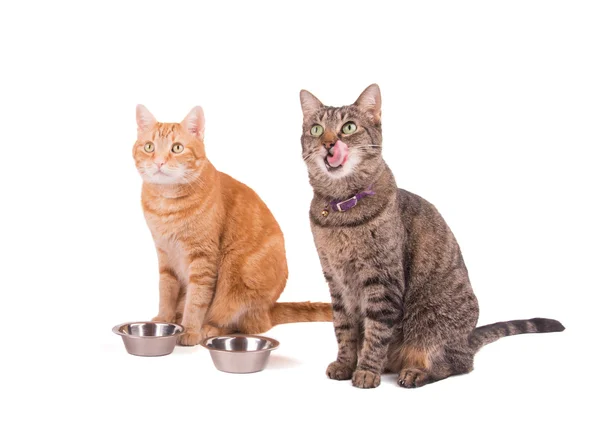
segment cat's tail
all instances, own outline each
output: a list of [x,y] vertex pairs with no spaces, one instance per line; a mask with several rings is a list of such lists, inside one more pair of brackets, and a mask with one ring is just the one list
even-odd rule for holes
[[503,337],[527,333],[537,333],[560,332],[566,328],[557,320],[542,318],[534,318],[527,320],[514,320],[506,322],[499,322],[475,328],[471,333],[469,337],[469,344],[475,352],[482,347]]
[[281,303],[277,302],[271,309],[271,320],[273,325],[288,323],[303,322],[328,322],[332,321],[332,307],[330,303],[315,303],[307,302]]

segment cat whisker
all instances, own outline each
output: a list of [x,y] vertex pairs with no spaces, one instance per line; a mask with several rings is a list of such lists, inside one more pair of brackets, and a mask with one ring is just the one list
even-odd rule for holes
[[369,148],[369,149],[374,148],[380,148],[383,146],[381,145],[356,145],[352,147],[359,149],[360,148],[366,149]]
[[200,182],[195,178],[194,177],[194,172],[187,172],[183,175],[182,179],[185,184],[197,189],[202,190],[202,186]]
[[318,154],[315,152],[310,152],[312,153],[303,154],[302,157],[304,161],[308,161],[310,159],[314,158],[316,155],[318,158]]

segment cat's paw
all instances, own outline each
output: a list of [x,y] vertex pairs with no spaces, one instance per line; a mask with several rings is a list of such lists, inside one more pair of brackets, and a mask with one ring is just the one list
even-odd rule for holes
[[360,388],[377,388],[380,384],[380,374],[376,373],[366,370],[356,370],[352,376],[352,382],[353,386]]
[[214,327],[206,324],[202,326],[202,328],[199,334],[203,337],[201,338],[204,339],[217,336],[221,336],[229,333],[232,331],[221,329],[223,328]]
[[415,368],[407,368],[400,371],[398,379],[398,383],[401,387],[408,388],[414,388],[422,386],[428,383],[428,373],[422,370]]
[[349,366],[338,361],[333,361],[327,368],[326,372],[327,376],[331,379],[338,380],[349,380],[352,376],[354,369]]
[[194,346],[199,344],[204,338],[203,334],[202,333],[192,332],[187,332],[181,335],[180,335],[177,341],[178,344],[184,346]]
[[171,315],[165,315],[159,314],[150,320],[153,322],[176,323],[176,318],[175,314]]

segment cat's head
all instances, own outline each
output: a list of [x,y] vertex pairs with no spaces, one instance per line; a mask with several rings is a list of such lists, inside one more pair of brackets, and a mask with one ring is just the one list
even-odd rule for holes
[[381,100],[380,89],[375,83],[366,88],[353,105],[338,107],[324,106],[316,97],[306,90],[299,92],[304,117],[302,138],[303,158],[308,168],[310,184],[320,193],[332,196],[337,196],[365,189],[371,184],[373,178],[381,167],[382,162],[381,151],[382,138],[381,123]]
[[204,135],[204,116],[202,108],[198,106],[192,109],[181,123],[159,123],[149,111],[142,105],[138,105],[136,109],[138,136],[133,148],[133,155],[137,169],[145,182],[156,184],[185,184],[194,180],[206,159],[203,141]]

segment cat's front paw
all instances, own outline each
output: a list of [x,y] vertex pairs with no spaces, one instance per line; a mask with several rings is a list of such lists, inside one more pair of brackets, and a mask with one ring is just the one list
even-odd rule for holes
[[354,369],[347,365],[338,361],[333,361],[327,368],[326,372],[327,376],[331,379],[338,380],[349,380],[352,376]]
[[356,370],[352,376],[352,382],[353,386],[360,388],[377,388],[380,384],[380,374],[365,370]]
[[203,334],[202,333],[192,332],[187,332],[181,335],[180,335],[177,341],[178,344],[184,346],[194,346],[199,344],[204,338]]

